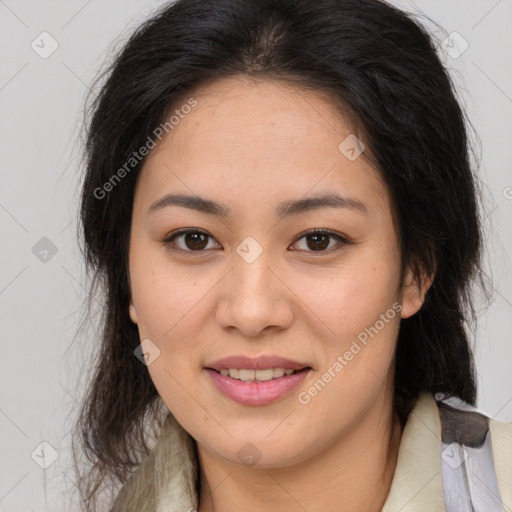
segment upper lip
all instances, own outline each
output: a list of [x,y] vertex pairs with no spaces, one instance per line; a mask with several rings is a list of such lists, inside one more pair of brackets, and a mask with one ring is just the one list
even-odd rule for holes
[[268,355],[252,358],[241,355],[234,355],[220,359],[205,365],[205,367],[219,371],[223,368],[228,369],[249,369],[260,370],[272,368],[278,368],[299,370],[301,369],[311,367],[306,363],[302,363],[278,356]]

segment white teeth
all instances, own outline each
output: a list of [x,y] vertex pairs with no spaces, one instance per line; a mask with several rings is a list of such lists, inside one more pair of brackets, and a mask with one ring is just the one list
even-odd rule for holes
[[234,379],[245,381],[268,381],[273,379],[282,377],[285,375],[290,375],[296,371],[292,369],[272,368],[260,370],[248,369],[232,369],[222,368],[219,373],[224,376],[228,376]]
[[273,379],[274,377],[274,369],[270,368],[272,369],[259,370],[255,370],[255,379],[259,381],[268,381]]
[[[245,369],[240,369],[239,372],[239,379],[243,381],[247,381],[256,379],[255,378],[255,370]],[[231,371],[230,369],[230,373],[231,375]]]
[[276,378],[282,377],[288,370],[284,370],[283,368],[274,368],[273,371],[273,377]]

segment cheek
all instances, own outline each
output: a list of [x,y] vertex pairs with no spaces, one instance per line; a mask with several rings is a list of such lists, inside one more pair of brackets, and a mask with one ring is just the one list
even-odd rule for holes
[[159,339],[165,338],[172,333],[179,323],[200,310],[200,305],[208,290],[214,283],[214,276],[207,274],[197,266],[186,266],[172,265],[161,248],[153,249],[134,246],[130,256],[130,275],[132,287],[132,297],[137,313],[138,324],[142,335]]
[[372,267],[349,268],[344,271],[337,271],[337,277],[323,282],[321,287],[313,288],[315,280],[306,281],[302,291],[307,307],[304,311],[314,311],[308,316],[314,324],[316,339],[316,354],[319,365],[315,380],[300,390],[300,404],[308,403],[306,411],[319,418],[330,418],[331,423],[325,430],[336,429],[331,425],[343,425],[348,419],[346,411],[357,411],[390,384],[397,337],[400,323],[400,303],[397,294],[397,276],[388,266],[379,264]]
[[193,268],[180,269],[167,263],[158,255],[148,252],[144,255],[135,251],[131,266],[132,296],[137,313],[137,322],[141,341],[148,338],[157,348],[160,354],[147,368],[153,382],[164,402],[170,409],[180,411],[187,406],[192,396],[200,396],[200,390],[197,386],[196,374],[199,367],[200,358],[193,353],[199,349],[203,326],[206,321],[205,315],[206,293],[215,283],[214,275],[208,279],[197,275]]
[[354,338],[363,330],[373,325],[376,321],[399,301],[398,286],[399,267],[393,257],[386,261],[382,258],[366,258],[359,257],[349,264],[341,266],[333,270],[330,276],[303,273],[297,283],[297,293],[303,300],[308,309],[312,311],[312,322],[316,318],[317,327],[320,331],[324,332],[328,339],[341,339],[346,340]]
[[213,287],[218,277],[204,274],[198,275],[197,267],[179,269],[150,251],[143,251],[134,249],[130,267],[132,283],[132,297],[137,313],[137,323],[141,340],[149,339],[157,348],[159,355],[148,367],[151,378],[164,401],[170,409],[179,409],[190,400],[190,396],[200,396],[195,375],[199,369],[200,357],[194,353],[199,350],[203,327],[207,321],[206,314],[208,290]]

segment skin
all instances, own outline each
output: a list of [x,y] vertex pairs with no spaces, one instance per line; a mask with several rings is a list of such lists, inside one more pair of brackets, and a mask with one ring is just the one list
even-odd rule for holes
[[[277,82],[234,77],[211,83],[193,92],[198,104],[150,153],[138,179],[134,201],[129,254],[132,299],[129,316],[138,326],[141,340],[150,339],[161,353],[147,368],[165,404],[198,444],[201,480],[198,512],[263,511],[379,511],[387,498],[396,465],[402,428],[392,408],[394,360],[399,321],[416,313],[423,302],[424,293],[407,268],[401,283],[400,255],[389,195],[379,173],[362,156],[350,162],[337,147],[353,131],[325,96]],[[313,369],[299,388],[276,402],[262,406],[242,406],[219,393],[203,366],[233,353],[253,356],[272,354],[307,363]],[[298,394],[309,389],[365,329],[373,326],[395,303],[403,307],[308,404],[299,403]],[[365,210],[325,207],[281,219],[274,212],[279,202],[326,194],[335,193],[364,203]],[[174,205],[148,212],[149,207],[170,192],[196,195],[226,204],[233,211],[226,218]],[[260,257],[248,264],[235,250],[248,235],[254,238],[262,249]],[[313,228],[330,229],[349,240],[346,244],[333,237],[322,239],[327,247],[302,233]],[[163,240],[181,227],[205,231],[210,236],[202,241],[181,236],[166,244]],[[236,453],[250,441],[258,450],[257,464],[245,464]]]

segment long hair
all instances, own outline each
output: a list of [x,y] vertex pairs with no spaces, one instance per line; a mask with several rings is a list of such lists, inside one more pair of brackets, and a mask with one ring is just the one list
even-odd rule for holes
[[75,440],[91,464],[77,482],[86,512],[97,510],[97,496],[102,485],[124,483],[134,468],[150,453],[146,428],[162,426],[164,407],[147,370],[133,354],[140,342],[136,325],[129,318],[128,244],[135,184],[144,159],[126,168],[121,182],[111,180],[136,151],[143,146],[166,117],[199,87],[221,78],[239,75],[272,79],[314,91],[322,91],[346,114],[352,129],[369,149],[362,154],[379,170],[389,190],[401,248],[402,268],[410,264],[417,274],[435,275],[420,312],[402,321],[397,344],[394,406],[403,424],[421,391],[442,392],[475,404],[476,386],[467,324],[474,316],[469,289],[480,270],[482,240],[477,183],[471,164],[468,120],[456,97],[455,86],[440,59],[432,35],[412,16],[380,0],[179,0],[162,8],[133,33],[107,70],[100,89],[88,109],[80,216],[82,250],[93,289],[100,288],[103,299],[100,341],[92,376],[76,424]]

